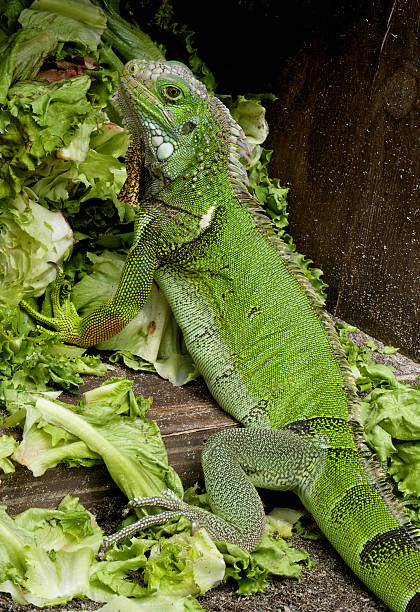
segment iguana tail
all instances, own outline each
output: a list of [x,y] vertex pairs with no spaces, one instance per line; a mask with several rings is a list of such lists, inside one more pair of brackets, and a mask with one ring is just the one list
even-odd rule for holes
[[310,428],[330,441],[325,451],[323,469],[315,479],[309,479],[300,490],[300,498],[314,517],[319,526],[346,562],[364,583],[395,612],[420,612],[420,545],[413,526],[409,522],[378,476],[379,471],[371,459],[366,459],[353,443],[348,444],[350,429],[349,421],[322,417],[291,425],[290,429]]

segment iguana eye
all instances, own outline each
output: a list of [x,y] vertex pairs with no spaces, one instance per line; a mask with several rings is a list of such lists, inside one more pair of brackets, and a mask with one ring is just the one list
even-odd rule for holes
[[172,85],[169,85],[164,88],[163,92],[166,97],[171,100],[175,100],[179,98],[182,94],[181,90],[177,87]]
[[138,70],[138,68],[135,64],[131,64],[128,69],[131,74],[135,74]]

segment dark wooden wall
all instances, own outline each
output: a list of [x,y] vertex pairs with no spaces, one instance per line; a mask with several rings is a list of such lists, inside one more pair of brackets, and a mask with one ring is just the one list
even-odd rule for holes
[[180,2],[176,4],[185,20],[196,30],[201,53],[219,79],[218,92],[273,91],[279,97],[269,110],[268,117],[271,131],[268,146],[274,150],[270,171],[290,187],[290,229],[300,251],[309,255],[322,270],[329,286],[328,307],[333,313],[381,339],[400,347],[408,354],[420,358],[419,317],[420,273],[419,216],[420,199],[419,50],[420,0],[365,0],[349,1],[297,0],[291,3],[278,0],[244,1],[212,0],[204,17],[201,3]]
[[341,28],[332,29],[325,38],[312,40],[285,62],[276,90],[278,98],[270,113],[271,134],[270,143],[274,150],[271,172],[291,185],[291,231],[303,252],[309,254],[324,271],[326,280],[330,286],[328,307],[338,316],[361,327],[373,335],[420,357],[419,326],[420,269],[419,221],[420,193],[420,138],[418,86],[420,72],[418,35],[420,4],[411,0],[396,0],[387,12],[379,2],[366,2],[362,10],[350,16]]

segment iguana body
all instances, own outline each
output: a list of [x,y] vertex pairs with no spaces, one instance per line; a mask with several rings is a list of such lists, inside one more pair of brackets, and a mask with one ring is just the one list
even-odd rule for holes
[[[115,298],[80,320],[69,302],[60,307],[55,291],[56,318],[36,317],[60,331],[63,339],[84,346],[98,343],[123,328],[144,304],[154,278],[164,292],[182,330],[186,345],[217,402],[247,428],[222,432],[210,438],[203,453],[203,467],[213,514],[186,505],[167,493],[163,498],[139,499],[132,504],[164,506],[168,511],[142,519],[141,526],[182,513],[206,527],[216,540],[229,540],[249,549],[255,548],[265,528],[264,511],[254,486],[294,490],[349,566],[393,611],[420,611],[420,547],[409,525],[379,483],[371,461],[364,458],[357,426],[357,400],[354,385],[329,319],[294,266],[286,247],[275,237],[268,220],[260,214],[246,187],[246,176],[239,158],[248,152],[244,135],[222,104],[179,63],[132,61],[125,66],[116,98],[133,138],[127,183],[121,198],[131,204],[140,196],[134,239]],[[137,150],[144,153],[144,166],[139,177]],[[121,530],[119,538],[130,532]]]

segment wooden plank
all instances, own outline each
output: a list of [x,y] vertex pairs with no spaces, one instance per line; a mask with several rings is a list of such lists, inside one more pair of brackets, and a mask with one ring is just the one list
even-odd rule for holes
[[[326,281],[330,285],[328,305],[333,314],[359,326],[376,337],[401,347],[410,355],[420,358],[419,315],[420,274],[419,215],[420,131],[417,102],[419,40],[418,36],[420,4],[418,0],[397,0],[392,3],[376,0],[343,7],[326,16],[326,6],[320,6],[319,16],[314,18],[313,34],[280,65],[275,93],[278,97],[269,114],[271,129],[269,146],[274,149],[271,173],[291,185],[290,202],[290,226],[299,250],[307,254],[324,270]],[[325,17],[330,26],[319,39],[320,23]]]
[[[175,387],[155,374],[139,372],[135,373],[118,366],[116,370],[108,372],[107,376],[126,376],[134,381],[133,388],[136,395],[153,396],[153,405],[146,415],[158,423],[168,454],[169,463],[179,473],[185,488],[202,479],[200,459],[203,446],[210,435],[228,427],[237,427],[238,423],[218,407],[209,394],[202,379],[190,383],[183,387]],[[2,476],[0,488],[0,503],[5,504],[12,515],[22,511],[29,507],[55,507],[67,493],[78,496],[83,504],[98,516],[98,520],[108,520],[119,516],[119,512],[127,501],[113,482],[104,466],[97,466],[89,468],[67,468],[61,465],[49,470],[41,477],[35,478],[27,468],[16,464],[16,472]],[[76,403],[80,394],[102,383],[105,378],[89,377],[81,388],[78,396],[63,394],[60,399],[70,403]],[[19,439],[19,430],[15,429],[13,434]],[[11,432],[0,428],[0,434]]]

